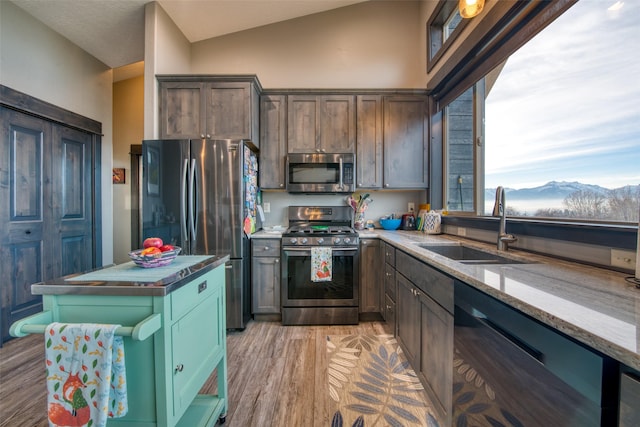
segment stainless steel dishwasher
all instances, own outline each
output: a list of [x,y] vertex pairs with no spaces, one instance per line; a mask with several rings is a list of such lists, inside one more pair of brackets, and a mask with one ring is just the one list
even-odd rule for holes
[[595,352],[492,297],[461,282],[455,282],[453,413],[453,425],[475,425],[490,426],[501,425],[524,426],[610,426],[616,424],[616,390],[617,362]]

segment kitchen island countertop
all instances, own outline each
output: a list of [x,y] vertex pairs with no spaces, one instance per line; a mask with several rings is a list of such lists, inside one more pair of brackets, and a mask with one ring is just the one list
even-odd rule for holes
[[144,268],[136,266],[133,262],[129,262],[113,266],[109,266],[84,273],[70,275],[44,282],[33,284],[31,288],[32,293],[36,295],[67,295],[138,296],[165,296],[200,276],[223,264],[229,260],[229,255],[214,255],[196,256],[180,255],[170,265],[154,268]]
[[635,369],[640,371],[640,289],[625,280],[628,274],[556,259],[518,250],[511,250],[498,254],[523,262],[519,264],[464,264],[420,247],[418,243],[446,244],[459,243],[498,255],[494,245],[446,235],[428,235],[414,231],[389,231],[377,230],[359,232],[361,238],[380,238],[399,249],[484,292],[560,332]]

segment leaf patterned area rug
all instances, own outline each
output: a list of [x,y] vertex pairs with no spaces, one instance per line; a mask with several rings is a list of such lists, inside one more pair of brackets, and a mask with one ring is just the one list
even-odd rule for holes
[[347,336],[327,336],[329,398],[333,405],[331,427],[418,426],[439,427],[422,386],[415,373],[404,356],[395,338],[391,335],[351,335]]

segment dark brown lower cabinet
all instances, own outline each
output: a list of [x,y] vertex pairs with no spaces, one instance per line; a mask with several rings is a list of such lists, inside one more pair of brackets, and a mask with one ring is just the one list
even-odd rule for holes
[[453,280],[414,258],[400,251],[396,251],[397,315],[397,338],[407,358],[421,380],[437,414],[446,425],[450,425],[452,414],[453,333],[454,329],[453,302]]
[[95,215],[94,208],[94,136],[89,133],[12,109],[0,107],[0,282],[1,310],[0,329],[2,341],[9,339],[8,328],[14,321],[41,310],[41,297],[31,295],[31,284],[78,272],[89,270],[95,267],[94,228]]
[[382,261],[384,273],[384,310],[381,311],[385,322],[385,328],[386,332],[395,336],[397,335],[396,287],[395,254],[395,248],[389,244],[382,242],[380,248],[384,261]]
[[382,311],[382,305],[384,301],[384,283],[381,279],[380,270],[381,272],[380,253],[381,243],[379,239],[366,239],[362,238],[360,242],[359,262],[360,266],[359,311],[361,318],[372,317],[379,319]]
[[280,280],[281,276],[280,253],[281,244],[280,239],[251,239],[252,249],[251,274],[252,290],[252,313],[257,318],[264,315],[281,315],[281,285]]

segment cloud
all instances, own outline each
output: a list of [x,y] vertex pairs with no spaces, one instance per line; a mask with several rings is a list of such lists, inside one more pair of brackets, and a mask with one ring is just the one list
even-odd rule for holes
[[637,53],[640,27],[636,18],[640,15],[640,2],[625,2],[624,6],[615,16],[606,10],[614,1],[581,0],[526,45],[511,56],[487,99],[486,106],[486,187],[507,183],[511,187],[518,188],[519,183],[540,184],[553,180],[572,180],[579,174],[581,182],[603,185],[604,180],[615,186],[639,183],[637,170],[640,163],[640,88],[640,57]]

